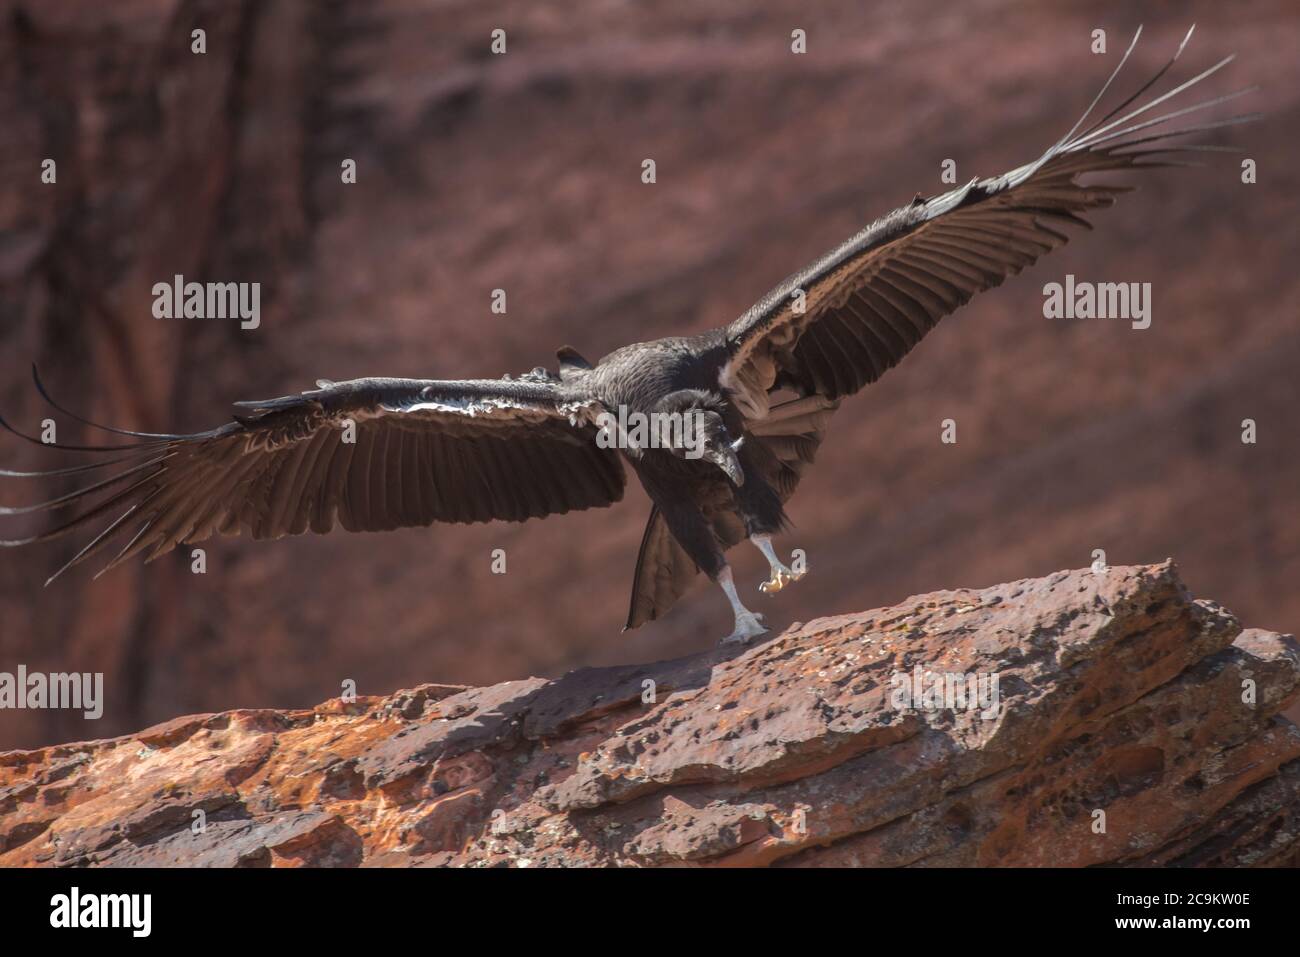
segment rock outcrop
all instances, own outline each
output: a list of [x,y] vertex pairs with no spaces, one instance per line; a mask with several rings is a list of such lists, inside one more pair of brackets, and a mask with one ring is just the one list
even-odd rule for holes
[[182,717],[131,736],[0,754],[0,865],[406,866],[705,865],[1275,865],[1300,863],[1300,732],[1281,712],[1298,691],[1300,648],[1293,637],[1241,627],[1229,612],[1188,594],[1171,562],[1158,565],[1075,571],[983,589],[934,592],[885,609],[809,622],[747,649],[723,649],[659,664],[578,670],[556,680],[525,679],[479,688],[435,684],[298,711],[250,710]]

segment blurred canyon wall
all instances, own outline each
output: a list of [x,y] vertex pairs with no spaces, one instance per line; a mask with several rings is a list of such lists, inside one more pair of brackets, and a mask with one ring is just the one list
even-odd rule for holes
[[[1260,84],[1238,107],[1268,112],[1265,121],[1209,135],[1257,161],[1259,183],[1242,185],[1238,156],[1211,154],[1206,169],[1156,171],[1063,250],[952,316],[895,371],[845,405],[790,510],[797,529],[779,544],[806,549],[812,574],[771,602],[756,593],[763,562],[750,548],[733,553],[744,595],[776,625],[889,604],[942,587],[975,587],[1087,565],[1099,547],[1113,566],[1175,558],[1192,592],[1213,595],[1252,626],[1293,631],[1300,620],[1298,202],[1296,5],[1290,0],[1241,3],[833,2],[823,3],[535,2],[0,0],[0,414],[31,432],[48,413],[30,385],[31,361],[61,402],[99,421],[150,431],[193,431],[224,422],[231,401],[299,392],[318,378],[497,376],[547,364],[566,342],[593,359],[625,343],[725,324],[776,282],[888,209],[941,189],[941,161],[955,159],[959,182],[1027,162],[1072,125],[1143,22],[1125,93],[1165,62],[1193,20],[1199,27],[1175,73],[1181,80],[1234,51],[1240,59],[1211,82],[1215,93]],[[67,712],[0,712],[0,749],[117,734],[187,712],[314,705],[352,678],[366,695],[431,681],[480,685],[591,664],[654,660],[707,648],[731,626],[725,601],[702,583],[664,621],[620,635],[647,500],[635,486],[618,507],[519,526],[448,526],[375,535],[208,541],[208,574],[192,575],[184,552],[92,580],[80,569],[45,590],[41,584],[85,539],[0,554],[0,671],[104,671],[107,709],[98,723]],[[151,285],[180,273],[189,279],[262,283],[262,324],[153,319]],[[1042,318],[1042,286],[1070,273],[1082,280],[1153,283],[1153,324]],[[71,462],[0,434],[0,467],[37,470]],[[39,530],[40,523],[7,519],[0,538]],[[508,53],[489,55],[492,29],[507,30]],[[1108,30],[1108,54],[1088,50],[1095,27]],[[490,313],[492,289],[508,291],[507,315]],[[57,184],[39,182],[42,159],[57,159]],[[793,28],[807,30],[808,53],[790,53]],[[959,423],[955,446],[938,441],[945,418]],[[492,549],[506,549],[508,574],[492,575]],[[645,157],[657,160],[657,184],[639,179]],[[207,53],[191,53],[191,30],[206,30]],[[1257,421],[1258,443],[1241,443],[1244,418]],[[341,183],[340,163],[356,160],[357,183]],[[31,486],[28,503],[65,490]]]

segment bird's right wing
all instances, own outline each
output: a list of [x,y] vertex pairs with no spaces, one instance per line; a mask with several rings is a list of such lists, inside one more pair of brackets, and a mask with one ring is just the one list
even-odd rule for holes
[[521,379],[447,381],[373,378],[321,384],[319,390],[266,401],[242,403],[233,423],[193,435],[158,435],[107,429],[138,441],[117,446],[54,446],[101,455],[101,461],[48,472],[0,472],[0,478],[54,479],[68,474],[86,475],[84,487],[33,506],[0,508],[0,516],[78,509],[78,514],[52,529],[26,538],[0,541],[0,547],[56,540],[102,518],[110,522],[53,577],[117,542],[124,544],[103,570],[140,553],[149,561],[181,544],[201,541],[213,534],[248,534],[257,539],[331,530],[336,522],[349,531],[376,531],[446,522],[515,521],[612,504],[622,497],[626,479],[617,451],[598,447],[592,417],[600,410],[567,397],[560,382],[525,377]]

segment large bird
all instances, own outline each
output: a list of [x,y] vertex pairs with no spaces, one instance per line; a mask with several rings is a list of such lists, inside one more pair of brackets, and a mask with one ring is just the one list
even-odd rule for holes
[[746,537],[764,553],[772,573],[761,589],[772,594],[804,573],[781,562],[770,538],[786,526],[785,508],[840,402],[898,363],[943,317],[1067,241],[1065,226],[1088,226],[1082,214],[1111,204],[1124,187],[1081,182],[1092,174],[1180,164],[1174,154],[1225,147],[1188,145],[1177,138],[1254,118],[1256,114],[1179,128],[1169,122],[1249,91],[1151,113],[1227,65],[1230,57],[1134,108],[1176,62],[1192,33],[1155,77],[1082,131],[1135,47],[1141,30],[1075,127],[1030,164],[894,210],[778,285],[728,326],[696,335],[628,345],[591,364],[568,346],[558,351],[558,372],[539,368],[518,378],[445,381],[383,378],[318,383],[315,391],[263,401],[241,402],[232,422],[199,434],[157,434],[107,429],[133,439],[128,445],[62,446],[103,456],[88,464],[42,472],[0,472],[14,478],[81,476],[86,486],[35,506],[0,509],[6,515],[80,508],[79,513],[41,535],[0,544],[15,546],[58,539],[101,519],[108,522],[55,576],[115,546],[101,572],[140,554],[147,560],[218,533],[270,539],[307,532],[378,531],[443,522],[517,521],[614,504],[624,495],[626,461],[654,501],[636,563],[627,628],[663,616],[700,570],[720,585],[734,611],[735,627],[723,642],[744,642],[766,629],[739,597],[724,553]]

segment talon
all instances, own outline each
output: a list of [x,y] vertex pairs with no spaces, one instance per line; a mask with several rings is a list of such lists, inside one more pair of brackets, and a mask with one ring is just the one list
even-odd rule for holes
[[764,616],[752,613],[747,612],[737,615],[735,628],[731,634],[721,639],[720,645],[745,644],[752,638],[765,634],[767,630],[762,623]]

